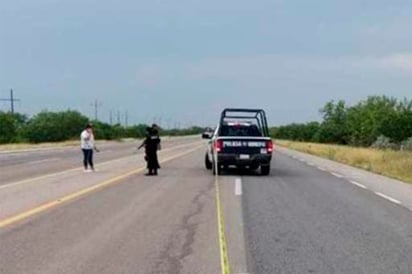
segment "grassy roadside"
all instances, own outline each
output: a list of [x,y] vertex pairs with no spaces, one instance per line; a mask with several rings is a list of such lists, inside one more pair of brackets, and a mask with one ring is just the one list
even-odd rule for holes
[[68,147],[75,146],[79,144],[79,141],[73,141],[75,140],[71,141],[60,142],[48,143],[33,144],[25,143],[5,144],[0,144],[0,151],[14,151],[30,149],[41,149],[45,148],[64,147]]
[[[42,143],[36,144],[25,143],[5,144],[1,144],[0,147],[0,152],[5,151],[17,151],[21,150],[42,149],[52,148],[73,147],[80,146],[80,141],[78,140],[72,140],[68,141],[60,142]],[[128,138],[127,139],[115,140],[113,141],[122,142],[129,142],[137,139]],[[104,142],[108,142],[105,140],[97,140],[97,144]]]
[[306,153],[318,156],[335,161],[370,171],[379,174],[401,180],[405,182],[412,183],[412,152],[406,152],[390,150],[382,150],[367,148],[359,148],[355,147],[334,145],[310,143],[277,140],[276,143],[281,146]]

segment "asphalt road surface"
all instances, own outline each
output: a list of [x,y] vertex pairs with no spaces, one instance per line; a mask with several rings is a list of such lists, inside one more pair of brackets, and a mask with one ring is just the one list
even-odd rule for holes
[[[410,208],[412,186],[370,174],[283,149],[275,154],[270,177],[245,171],[231,170],[216,178],[203,166],[205,143],[198,138],[167,138],[159,156],[162,162],[159,177],[145,177],[142,152],[135,153],[136,143],[102,143],[102,152],[96,155],[97,173],[83,173],[78,148],[59,149],[0,154],[0,273],[83,273],[88,274],[139,273],[200,273],[204,274],[239,273],[412,273],[412,212]],[[228,259],[227,265],[223,259],[225,254]],[[223,225],[223,232],[217,229]]]

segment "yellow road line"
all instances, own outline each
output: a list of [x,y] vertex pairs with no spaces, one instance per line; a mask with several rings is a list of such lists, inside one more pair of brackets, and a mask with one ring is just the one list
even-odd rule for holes
[[218,178],[217,174],[215,177],[216,199],[217,210],[218,226],[219,246],[220,250],[221,268],[222,274],[230,274],[230,268],[228,256],[228,253],[226,237],[224,220],[222,208],[221,204],[220,189]]
[[[33,216],[43,212],[47,210],[81,197],[91,193],[97,190],[102,189],[108,186],[117,183],[119,183],[123,180],[132,175],[140,173],[146,169],[142,166],[141,168],[135,169],[122,175],[115,177],[90,187],[81,190],[52,201],[46,203],[5,219],[0,220],[0,229]],[[191,153],[197,150],[203,146],[198,146],[193,149],[184,152],[164,159],[161,163],[163,163],[182,157]]]
[[[78,168],[74,168],[54,173],[43,175],[36,177],[23,180],[3,185],[0,185],[0,190],[3,189],[21,185],[28,184],[41,180],[54,177],[57,176],[69,174],[73,172],[80,171],[84,168],[80,167]],[[133,156],[128,156],[108,161],[101,163],[96,165],[97,168],[106,165],[111,164],[130,158],[135,157]],[[192,144],[180,145],[175,146],[162,150],[164,152],[188,146],[194,144],[190,143]]]

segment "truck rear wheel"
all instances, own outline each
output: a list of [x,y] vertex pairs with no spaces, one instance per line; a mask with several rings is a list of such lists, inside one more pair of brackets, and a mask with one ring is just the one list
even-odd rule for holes
[[270,173],[270,165],[262,165],[261,168],[261,174],[265,176],[269,175]]
[[207,170],[211,170],[212,168],[212,162],[209,160],[208,155],[206,152],[205,157],[205,166]]

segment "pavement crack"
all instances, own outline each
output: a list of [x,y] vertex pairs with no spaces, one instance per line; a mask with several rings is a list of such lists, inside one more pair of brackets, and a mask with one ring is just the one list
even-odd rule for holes
[[189,212],[182,217],[176,229],[169,237],[168,242],[165,247],[161,252],[159,256],[156,264],[152,273],[157,273],[155,274],[164,273],[177,274],[181,273],[183,266],[182,261],[193,253],[193,244],[195,241],[196,234],[200,223],[195,218],[200,215],[204,209],[205,203],[202,199],[209,196],[214,186],[213,182],[211,182],[206,189],[200,191],[191,201],[191,206]]

